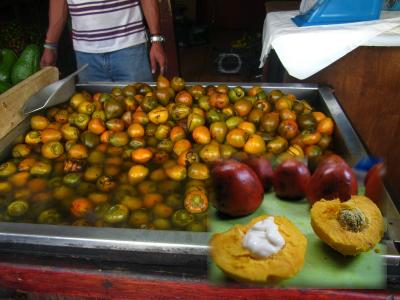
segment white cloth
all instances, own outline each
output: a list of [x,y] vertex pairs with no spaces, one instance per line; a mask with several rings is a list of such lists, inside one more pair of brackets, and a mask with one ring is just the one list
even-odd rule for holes
[[298,27],[294,24],[291,18],[299,14],[299,11],[269,12],[265,19],[263,31],[263,46],[260,61],[260,67],[263,66],[272,47],[290,75],[301,80],[309,77],[321,70],[361,45],[367,45],[370,41],[383,33],[391,32],[391,38],[396,37],[394,43],[390,40],[386,40],[387,44],[381,40],[378,46],[400,46],[400,34],[397,27],[400,27],[400,18],[398,12],[381,12],[381,19],[373,21],[318,26]]

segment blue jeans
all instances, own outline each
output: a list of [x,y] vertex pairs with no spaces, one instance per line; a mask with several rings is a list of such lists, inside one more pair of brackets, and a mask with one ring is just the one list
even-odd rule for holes
[[154,81],[151,71],[149,60],[147,45],[145,43],[141,44],[115,51],[106,53],[90,53],[75,51],[76,59],[78,68],[87,63],[88,67],[83,70],[79,75],[79,80],[81,83],[86,82],[149,82]]

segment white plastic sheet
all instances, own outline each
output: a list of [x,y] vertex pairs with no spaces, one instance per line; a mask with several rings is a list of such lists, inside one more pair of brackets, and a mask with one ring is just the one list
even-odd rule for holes
[[[298,15],[299,11],[283,11],[281,12],[272,12],[267,15],[264,23],[263,34],[263,47],[260,59],[260,66],[261,68],[264,64],[272,47],[274,49],[286,70],[292,76],[302,80],[311,76],[358,47],[364,45],[374,45],[373,40],[378,38],[379,42],[375,46],[400,46],[400,35],[398,31],[400,27],[400,12],[382,12],[381,19],[373,21],[349,23],[333,25],[327,25],[304,27],[298,27],[292,22],[291,18]],[[381,36],[386,36],[390,37],[386,40]]]

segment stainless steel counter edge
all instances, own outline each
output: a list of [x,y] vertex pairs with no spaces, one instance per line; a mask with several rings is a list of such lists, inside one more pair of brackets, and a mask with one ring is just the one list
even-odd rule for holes
[[27,224],[19,223],[10,223],[0,222],[0,242],[5,243],[61,247],[99,249],[123,251],[137,251],[149,253],[153,252],[160,253],[181,254],[202,255],[208,255],[208,244],[209,232],[197,233],[181,231],[168,231],[135,229],[135,230],[123,228],[107,228],[79,227],[60,225]]

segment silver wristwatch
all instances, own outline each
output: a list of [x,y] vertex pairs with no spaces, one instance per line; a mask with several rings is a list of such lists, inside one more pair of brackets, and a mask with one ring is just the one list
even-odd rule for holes
[[165,39],[163,35],[150,35],[150,43],[161,43],[165,41]]

